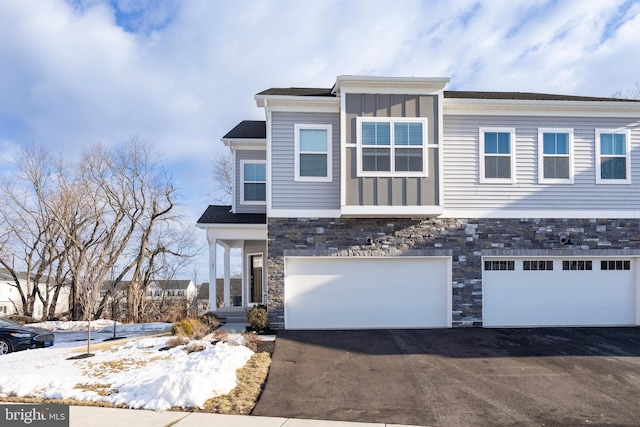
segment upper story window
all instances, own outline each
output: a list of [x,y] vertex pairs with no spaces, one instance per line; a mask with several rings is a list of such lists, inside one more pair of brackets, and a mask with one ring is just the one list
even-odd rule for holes
[[331,141],[332,129],[332,125],[295,124],[295,181],[307,181],[332,182],[332,145]]
[[357,117],[357,163],[359,176],[427,176],[426,164],[427,152],[427,118],[371,118]]
[[595,133],[596,139],[596,183],[605,184],[627,184],[631,183],[630,170],[630,162],[629,131],[620,131],[596,129]]
[[574,178],[573,171],[573,129],[560,129],[550,128],[550,129],[538,129],[538,151],[539,155],[538,160],[539,182],[544,183],[573,183]]
[[515,183],[515,128],[480,128],[479,140],[480,144],[479,150],[480,154],[480,182],[485,183]]
[[266,203],[266,161],[251,161],[245,160],[241,162],[241,173],[242,183],[240,187],[242,204],[254,204],[258,205]]

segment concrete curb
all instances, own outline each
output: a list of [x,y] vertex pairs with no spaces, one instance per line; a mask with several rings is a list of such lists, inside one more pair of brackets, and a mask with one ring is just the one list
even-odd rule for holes
[[141,410],[81,406],[70,406],[70,427],[110,427],[117,425],[144,427],[156,427],[161,426],[182,427],[208,425],[231,427],[392,427],[397,425],[378,423],[362,423],[338,421],[314,420],[271,417],[241,416],[204,413],[166,411],[161,412]]

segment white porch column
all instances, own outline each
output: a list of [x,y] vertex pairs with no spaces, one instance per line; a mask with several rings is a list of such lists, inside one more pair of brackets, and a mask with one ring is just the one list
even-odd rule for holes
[[231,271],[230,264],[230,245],[222,244],[224,251],[224,307],[231,307],[230,294],[230,269]]
[[216,247],[217,245],[216,238],[212,236],[207,236],[209,245],[209,311],[216,311],[218,307],[217,306],[216,295],[217,295],[216,272]]

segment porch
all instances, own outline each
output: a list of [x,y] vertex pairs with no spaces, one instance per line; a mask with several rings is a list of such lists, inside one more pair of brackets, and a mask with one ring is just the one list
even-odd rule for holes
[[[209,249],[209,311],[223,318],[246,318],[246,309],[266,302],[266,284],[263,271],[266,254],[267,231],[265,214],[245,213],[231,213],[231,206],[212,206],[208,207],[197,223],[198,227],[206,230]],[[232,287],[232,270],[235,275]]]

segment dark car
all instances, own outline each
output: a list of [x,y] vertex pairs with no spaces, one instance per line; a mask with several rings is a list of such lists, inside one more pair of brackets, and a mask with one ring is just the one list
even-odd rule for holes
[[4,318],[0,318],[0,356],[16,351],[37,348],[48,347],[54,345],[54,336],[52,332],[43,329],[25,326],[19,324]]

